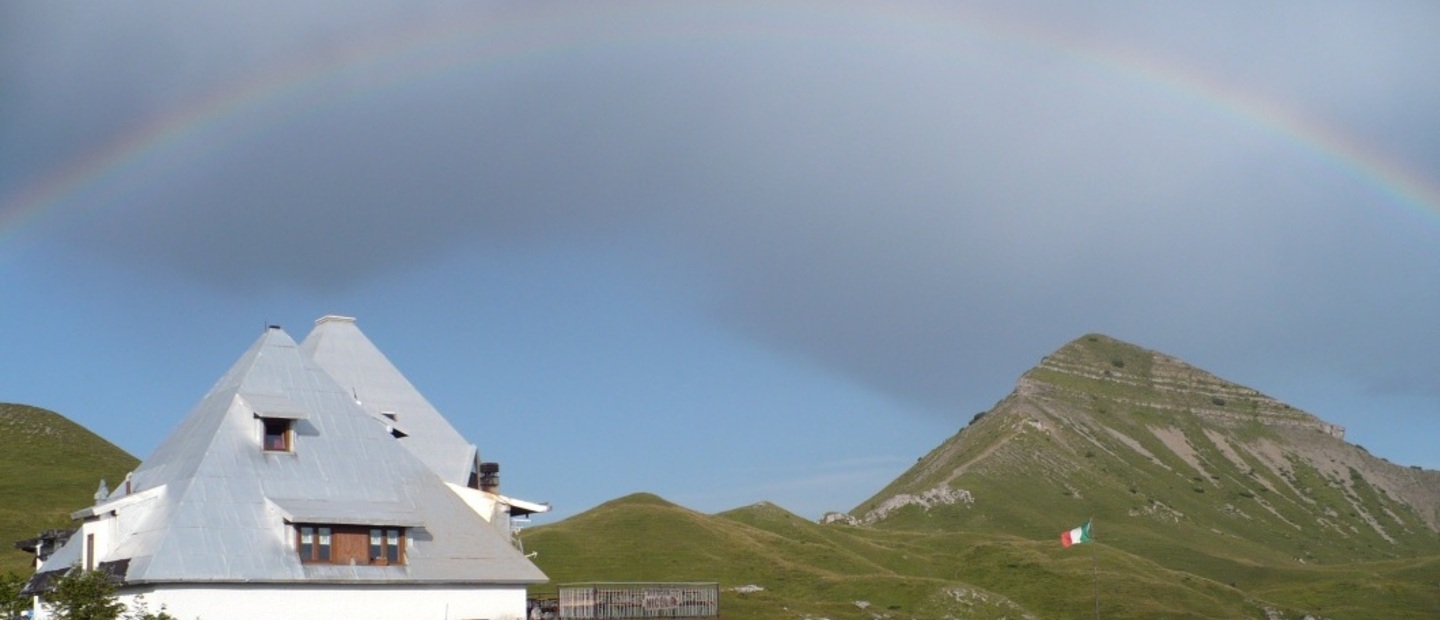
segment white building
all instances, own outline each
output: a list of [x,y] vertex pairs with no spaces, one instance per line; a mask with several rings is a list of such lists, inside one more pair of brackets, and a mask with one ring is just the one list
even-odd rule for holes
[[121,599],[130,604],[139,595],[153,612],[161,606],[181,620],[325,619],[523,619],[527,586],[547,579],[512,543],[510,516],[544,511],[549,507],[499,495],[497,465],[481,462],[476,450],[418,393],[347,317],[323,317],[303,343],[298,345],[278,326],[267,329],[158,448],[107,497],[100,493],[95,505],[74,513],[81,529],[41,567],[31,585],[42,587],[72,567],[105,570],[120,580]]

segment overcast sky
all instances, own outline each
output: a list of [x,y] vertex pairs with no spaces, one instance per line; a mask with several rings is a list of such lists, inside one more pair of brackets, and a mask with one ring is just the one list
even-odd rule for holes
[[405,2],[394,3],[3,2],[0,23],[0,400],[56,409],[143,459],[270,323],[301,339],[321,314],[347,314],[502,473],[508,493],[557,505],[557,518],[642,489],[709,513],[768,499],[808,517],[854,507],[1011,390],[1018,375],[1073,338],[1096,331],[1164,352],[1347,427],[1347,439],[1401,465],[1440,465],[1440,113],[1440,4],[1433,2],[870,2]]

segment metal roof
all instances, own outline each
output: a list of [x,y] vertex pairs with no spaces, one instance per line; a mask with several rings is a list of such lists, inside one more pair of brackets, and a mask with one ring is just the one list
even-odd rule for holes
[[[286,333],[275,327],[266,330],[132,476],[128,496],[123,488],[77,516],[102,518],[114,512],[116,545],[98,561],[129,560],[125,576],[127,583],[214,582],[318,582],[347,581],[423,583],[539,583],[546,577],[496,529],[447,486],[435,470],[405,447],[356,402],[353,393],[364,386],[341,385],[306,355]],[[317,521],[409,526],[405,565],[387,567],[302,565],[293,546],[291,522]],[[284,412],[293,425],[292,452],[263,451],[258,417]],[[78,561],[80,541],[74,539],[51,559]],[[416,430],[416,420],[406,420],[408,428]]]
[[404,504],[396,502],[346,501],[290,499],[271,499],[270,501],[289,523],[311,523],[353,525],[397,526],[412,527],[425,525],[417,512]]
[[448,482],[465,485],[475,465],[477,449],[441,415],[358,328],[354,318],[331,315],[317,320],[315,327],[302,343],[301,348],[317,365],[328,373],[380,423],[402,431],[400,443]]
[[281,395],[267,394],[248,394],[243,397],[246,402],[253,410],[256,417],[285,419],[304,419],[308,417],[303,406],[293,402]]

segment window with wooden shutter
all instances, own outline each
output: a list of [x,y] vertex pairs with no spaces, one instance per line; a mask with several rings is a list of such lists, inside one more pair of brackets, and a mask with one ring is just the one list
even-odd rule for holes
[[405,528],[389,527],[373,527],[354,525],[333,525],[301,524],[296,526],[297,538],[296,548],[302,563],[314,563],[348,565],[404,565]]

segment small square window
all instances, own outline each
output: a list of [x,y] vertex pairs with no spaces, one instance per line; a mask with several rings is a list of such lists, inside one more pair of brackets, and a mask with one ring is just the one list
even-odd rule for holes
[[292,420],[277,418],[261,418],[262,424],[262,447],[264,451],[287,452],[292,451]]

